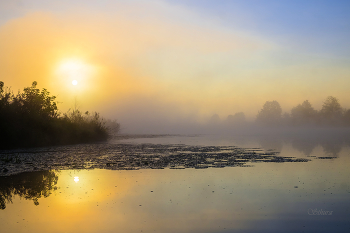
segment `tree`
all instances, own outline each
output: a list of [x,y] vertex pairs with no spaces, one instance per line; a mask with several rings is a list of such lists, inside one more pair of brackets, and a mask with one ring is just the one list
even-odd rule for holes
[[220,118],[218,114],[213,114],[208,123],[211,125],[216,125],[220,123]]
[[344,111],[339,102],[338,99],[332,96],[328,96],[324,102],[322,106],[322,108],[320,112],[321,117],[324,123],[332,124],[336,124],[340,122]]
[[280,123],[282,114],[282,109],[280,105],[277,101],[273,100],[275,101],[266,101],[262,109],[258,112],[257,117],[257,122],[262,124],[269,125],[275,125]]
[[291,109],[291,116],[293,124],[299,125],[304,124],[309,124],[313,122],[316,118],[317,112],[312,106],[307,99],[303,103]]
[[283,113],[282,117],[281,122],[283,125],[287,125],[286,126],[291,124],[291,115],[289,113],[285,112],[286,113]]
[[243,112],[239,112],[232,115],[228,115],[228,116],[226,120],[227,123],[230,124],[234,125],[235,124],[244,124],[246,120],[245,114]]
[[6,108],[8,108],[11,101],[13,100],[14,96],[13,94],[8,88],[4,90],[4,82],[0,81],[0,120],[1,118],[1,114],[2,116],[5,110],[6,112]]
[[346,126],[350,126],[350,109],[349,109],[345,111],[343,117],[343,122]]
[[[36,88],[38,82],[33,82],[31,87],[26,88],[15,96],[9,88],[4,88],[4,83],[0,80],[0,149],[14,148],[19,147],[31,147],[40,146],[91,142],[105,140],[109,137],[108,130],[105,124],[105,120],[96,113],[91,115],[87,112],[84,116],[79,110],[75,110],[71,113],[67,113],[62,116],[58,113],[57,105],[55,101],[56,97],[51,95],[45,88],[41,90]],[[114,122],[114,132],[119,131],[119,124]]]
[[38,117],[47,119],[50,118],[54,118],[58,116],[58,111],[56,102],[54,101],[56,97],[54,96],[50,96],[50,94],[44,87],[41,91],[36,88],[38,82],[34,81],[31,86],[24,89],[23,93],[21,93],[16,96],[14,101],[18,102],[21,107],[22,114],[28,115],[29,114],[33,115],[34,113]]

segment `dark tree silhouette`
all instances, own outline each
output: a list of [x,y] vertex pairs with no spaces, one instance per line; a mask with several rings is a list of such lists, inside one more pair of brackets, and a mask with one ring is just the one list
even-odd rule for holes
[[266,125],[277,125],[280,123],[282,115],[282,109],[280,105],[277,101],[273,100],[275,101],[266,101],[262,108],[259,112],[257,116],[257,122]]
[[322,108],[320,112],[320,115],[322,119],[323,123],[335,125],[333,124],[340,124],[341,120],[342,120],[343,114],[344,111],[339,102],[338,99],[332,96],[328,96],[324,102],[322,106]]
[[311,124],[315,121],[317,114],[317,112],[312,106],[307,99],[303,103],[291,109],[291,119],[293,124],[296,125],[300,125]]
[[[0,81],[0,149],[20,147],[29,147],[54,145],[91,142],[96,141],[106,140],[109,136],[107,127],[104,120],[96,113],[91,115],[87,112],[83,115],[78,109],[60,116],[55,100],[56,96],[51,96],[49,92],[45,89],[40,90],[36,88],[37,82],[33,82],[31,87],[24,88],[23,92],[19,92],[16,96],[11,92],[9,88],[4,88],[4,83]],[[115,122],[113,125],[115,130],[119,130],[119,125]]]
[[38,82],[34,81],[31,86],[24,89],[23,93],[19,93],[14,99],[14,103],[20,106],[21,113],[26,115],[26,117],[30,116],[37,117],[41,120],[47,120],[58,116],[58,111],[56,102],[54,100],[57,98],[54,96],[50,96],[50,94],[44,87],[41,92],[40,90],[36,88]]

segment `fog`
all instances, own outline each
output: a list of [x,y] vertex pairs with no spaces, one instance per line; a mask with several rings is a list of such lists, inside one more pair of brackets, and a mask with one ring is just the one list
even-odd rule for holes
[[[249,29],[243,29],[244,22],[239,17],[228,25],[212,17],[200,14],[192,9],[164,1],[134,1],[127,3],[118,1],[101,4],[71,5],[66,1],[43,4],[39,1],[25,1],[21,4],[5,5],[14,14],[2,18],[0,28],[0,80],[15,91],[31,85],[32,81],[38,81],[38,88],[46,88],[57,97],[59,109],[64,112],[78,105],[79,109],[99,112],[106,118],[115,119],[121,123],[121,133],[182,133],[219,132],[230,131],[225,122],[229,116],[243,111],[247,122],[254,122],[258,113],[266,101],[275,100],[279,102],[284,113],[306,100],[310,101],[315,109],[321,109],[326,96],[336,96],[344,109],[350,107],[350,97],[348,93],[350,71],[345,59],[338,57],[323,57],[293,49],[291,44],[286,44],[284,40]],[[83,66],[78,71],[60,72],[62,65],[72,62]],[[211,120],[216,113],[219,118],[218,127]],[[72,86],[72,80],[78,80],[78,85]],[[324,49],[321,45],[318,52]]]

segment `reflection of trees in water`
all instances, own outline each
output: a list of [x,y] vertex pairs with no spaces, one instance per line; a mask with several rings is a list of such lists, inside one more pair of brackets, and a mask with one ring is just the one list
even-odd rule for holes
[[27,172],[19,174],[6,177],[0,177],[0,209],[6,209],[6,203],[12,203],[13,195],[18,195],[22,198],[29,200],[33,200],[35,205],[39,205],[38,199],[42,197],[48,197],[51,193],[51,191],[56,189],[56,185],[58,180],[58,177],[55,172],[51,171],[40,171],[36,172]]
[[283,150],[283,144],[286,143],[307,156],[311,156],[315,147],[319,145],[323,147],[325,155],[316,155],[319,157],[337,157],[343,146],[350,145],[350,134],[349,130],[343,130],[294,129],[288,128],[283,130],[279,129],[266,131],[261,130],[256,133],[239,137],[248,141],[252,140],[260,142],[261,149],[257,148],[239,148],[235,146],[193,146],[181,144],[116,144],[112,143],[90,144],[84,144],[72,146],[12,151],[0,151],[0,174],[7,175],[20,171],[44,170],[49,168],[58,170],[65,169],[91,169],[95,168],[104,169],[117,169],[122,170],[129,169],[166,168],[164,167],[177,168],[200,168],[234,166],[245,166],[249,163],[262,162],[305,162],[309,159],[294,159],[294,155],[290,158],[281,158],[276,152]]
[[317,142],[317,144],[322,146],[324,153],[328,156],[334,157],[338,157],[341,150],[344,146],[348,146],[350,145],[350,141],[348,136],[344,135],[335,135],[329,134],[331,135],[322,135],[313,140]]
[[291,135],[285,135],[282,133],[267,137],[263,137],[260,139],[260,143],[263,149],[275,149],[281,152],[282,148],[282,142],[289,143],[291,144],[293,148],[307,156],[311,155],[313,151],[317,146],[321,146],[326,156],[334,157],[338,157],[341,150],[344,146],[350,146],[350,133],[345,131],[335,129],[333,130],[309,130],[301,131]]
[[264,137],[259,140],[259,143],[264,150],[270,150],[277,151],[281,151],[283,146],[283,141],[281,139],[277,138]]
[[335,142],[331,143],[333,142],[325,142],[321,144],[323,148],[324,153],[333,157],[338,157],[339,154],[343,146],[343,144]]
[[345,140],[340,140],[332,138],[311,138],[309,139],[302,140],[300,139],[296,139],[292,140],[291,139],[293,148],[294,148],[300,152],[301,152],[307,156],[310,156],[313,150],[319,145],[323,148],[324,153],[328,156],[334,157],[338,157],[341,150],[343,146],[349,145],[349,142],[343,141]]
[[300,152],[301,152],[307,156],[310,156],[312,152],[316,147],[318,144],[318,142],[314,140],[309,140],[297,139],[293,139],[295,140],[291,140],[292,146],[292,147]]

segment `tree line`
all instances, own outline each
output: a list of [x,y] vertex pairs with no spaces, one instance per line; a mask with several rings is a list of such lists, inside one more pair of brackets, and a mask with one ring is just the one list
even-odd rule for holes
[[256,118],[256,122],[262,125],[271,126],[283,125],[290,126],[350,126],[350,109],[342,108],[340,104],[338,99],[332,96],[328,96],[324,102],[321,109],[319,110],[314,109],[310,102],[307,100],[291,109],[290,113],[286,113],[282,114],[282,109],[280,105],[277,101],[266,101],[262,108],[258,113]]
[[316,110],[308,100],[306,100],[292,108],[290,112],[283,112],[280,104],[276,100],[270,101],[266,101],[261,110],[259,110],[254,122],[247,122],[244,112],[238,112],[233,115],[228,115],[225,120],[221,121],[218,114],[214,114],[207,123],[210,126],[216,128],[220,126],[232,126],[241,127],[257,125],[264,126],[289,126],[293,127],[302,126],[327,127],[336,127],[350,126],[350,109],[346,109],[341,106],[338,99],[332,96],[328,96],[323,103],[321,110]]
[[[99,116],[96,112],[92,114],[88,112],[83,113],[76,109],[63,114],[58,110],[55,96],[51,96],[45,87],[41,90],[37,88],[37,82],[33,81],[32,86],[24,88],[24,90],[15,95],[9,88],[4,86],[4,82],[0,81],[0,149],[57,145],[80,143],[84,143],[107,140],[109,136],[109,131],[105,120]],[[115,131],[119,131],[119,123],[109,121],[109,124],[113,127]]]

